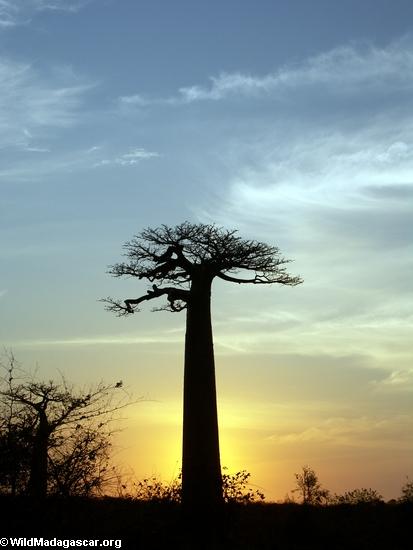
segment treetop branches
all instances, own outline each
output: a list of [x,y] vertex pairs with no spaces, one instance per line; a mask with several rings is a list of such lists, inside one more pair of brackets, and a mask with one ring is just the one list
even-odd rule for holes
[[281,256],[278,248],[253,240],[246,240],[238,236],[236,230],[228,230],[212,224],[194,224],[186,222],[174,227],[163,225],[158,228],[147,228],[124,245],[126,261],[110,266],[109,273],[116,277],[128,276],[147,280],[154,283],[145,296],[121,301],[110,298],[103,299],[108,310],[124,315],[138,311],[139,304],[165,295],[168,303],[159,309],[178,311],[185,309],[190,299],[193,282],[201,278],[210,284],[215,277],[240,284],[279,284],[293,286],[300,284],[303,280],[298,276],[290,276],[285,267],[290,261]]

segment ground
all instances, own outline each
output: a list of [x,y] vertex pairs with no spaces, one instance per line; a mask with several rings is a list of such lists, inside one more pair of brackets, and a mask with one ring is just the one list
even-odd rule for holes
[[193,549],[212,548],[230,550],[339,550],[375,550],[385,548],[389,550],[405,550],[410,549],[412,505],[384,504],[365,506],[344,506],[314,507],[291,504],[269,504],[227,505],[224,511],[221,533],[215,537],[214,542],[208,542],[208,537],[213,531],[209,525],[204,532],[195,532],[188,543],[188,529],[184,527],[179,504],[138,502],[125,499],[49,499],[40,503],[30,499],[2,497],[0,501],[2,523],[0,537],[37,537],[69,539],[112,539],[121,542],[123,548],[149,550],[172,548]]

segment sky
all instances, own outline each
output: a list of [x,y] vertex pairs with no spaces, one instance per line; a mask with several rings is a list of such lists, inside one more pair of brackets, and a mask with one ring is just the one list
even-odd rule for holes
[[232,285],[219,280],[213,287],[213,314],[222,463],[231,472],[246,468],[269,500],[282,499],[294,486],[294,474],[307,464],[316,470],[323,485],[335,493],[370,486],[387,498],[395,498],[413,469],[412,266],[413,154],[413,5],[410,0],[259,0],[174,0],[0,0],[0,345],[13,352],[26,369],[38,368],[40,378],[63,374],[77,385],[123,380],[132,395],[144,398],[125,413],[115,459],[137,478],[155,474],[169,481],[180,468],[183,364],[184,313],[151,313],[149,306],[133,317],[118,318],[104,310],[100,297],[137,297],[147,289],[143,281],[112,279],[107,273],[108,266],[122,260],[122,244],[146,227],[177,224],[187,220],[238,229],[241,236],[278,246],[290,263],[290,273],[305,279],[299,287]]

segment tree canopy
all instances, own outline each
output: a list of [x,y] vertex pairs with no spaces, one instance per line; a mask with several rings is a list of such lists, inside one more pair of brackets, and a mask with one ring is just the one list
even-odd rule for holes
[[293,286],[301,284],[302,278],[287,274],[286,265],[292,261],[282,258],[277,247],[253,240],[247,240],[239,237],[236,230],[227,230],[212,224],[194,224],[186,222],[174,227],[163,225],[158,228],[147,228],[124,245],[126,261],[110,266],[109,273],[116,277],[128,276],[140,279],[144,278],[154,283],[146,295],[121,301],[108,298],[102,301],[107,302],[107,309],[123,316],[138,311],[141,303],[163,296],[167,297],[167,304],[158,309],[177,312],[185,309],[190,298],[189,287],[194,274],[202,270],[204,276],[212,281],[216,277],[225,281],[241,284],[279,284]]

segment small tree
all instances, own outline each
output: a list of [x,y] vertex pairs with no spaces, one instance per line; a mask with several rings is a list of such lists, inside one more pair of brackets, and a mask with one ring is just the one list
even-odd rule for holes
[[[55,486],[61,485],[62,476],[56,476],[63,471],[63,463],[67,476],[69,463],[76,464],[73,452],[77,452],[77,468],[79,468],[79,452],[83,448],[83,458],[89,457],[89,465],[94,461],[95,467],[98,459],[107,448],[103,430],[93,430],[92,424],[96,419],[105,418],[107,423],[108,415],[130,403],[123,400],[114,400],[114,393],[122,386],[121,382],[108,385],[102,383],[83,391],[75,390],[63,377],[59,384],[51,380],[45,382],[36,380],[23,372],[19,372],[13,355],[9,354],[6,363],[2,363],[4,374],[0,381],[0,402],[7,420],[3,423],[1,437],[4,452],[3,459],[4,463],[14,462],[15,470],[6,464],[5,473],[11,484],[11,492],[15,494],[17,480],[23,477],[27,478],[27,492],[34,497],[46,497],[51,478],[51,470],[55,475]],[[73,446],[72,460],[69,460],[68,452],[72,438],[77,444]],[[63,460],[63,448],[67,452]],[[54,468],[49,468],[52,463]]]
[[413,503],[413,481],[408,478],[407,479],[406,483],[402,486],[401,490],[402,494],[400,498],[400,502],[409,503]]
[[322,488],[317,475],[313,469],[306,465],[301,468],[303,469],[301,473],[295,473],[296,487],[292,492],[294,493],[298,493],[301,499],[302,504],[318,505],[328,503],[329,491]]
[[281,257],[278,248],[257,241],[241,239],[235,230],[226,230],[212,225],[185,223],[174,227],[163,226],[155,229],[147,228],[124,245],[127,261],[113,265],[108,272],[117,277],[134,277],[147,280],[153,284],[146,294],[139,297],[122,300],[106,299],[107,309],[121,315],[134,314],[142,303],[163,297],[167,298],[167,303],[161,309],[176,312],[186,309],[184,385],[183,450],[182,467],[182,496],[184,507],[192,510],[196,507],[215,508],[223,502],[223,493],[219,446],[213,342],[211,319],[211,290],[214,279],[240,284],[296,286],[303,281],[298,277],[289,275],[285,266],[289,261]]

